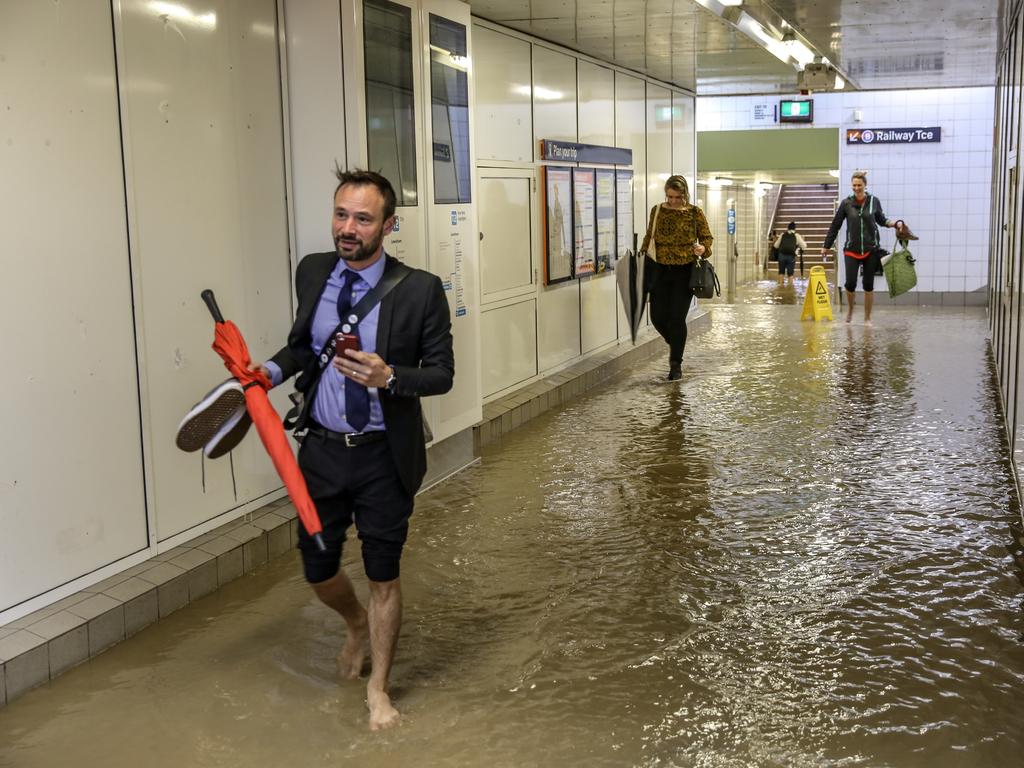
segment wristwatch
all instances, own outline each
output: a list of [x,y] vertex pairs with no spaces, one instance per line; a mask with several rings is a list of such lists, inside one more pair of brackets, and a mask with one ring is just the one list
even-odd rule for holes
[[390,376],[386,380],[385,387],[388,392],[392,394],[395,394],[397,383],[397,376],[395,370],[393,366],[388,366],[391,368],[391,372]]

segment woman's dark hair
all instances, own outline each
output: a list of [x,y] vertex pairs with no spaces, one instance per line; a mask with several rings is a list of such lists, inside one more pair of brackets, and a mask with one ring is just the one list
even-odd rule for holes
[[690,204],[690,198],[687,181],[682,175],[672,175],[667,180],[665,184],[665,190],[672,189],[681,193],[683,197],[684,204]]
[[361,169],[343,170],[336,164],[335,173],[338,180],[338,184],[334,192],[335,196],[342,187],[347,185],[362,186],[371,185],[377,188],[384,200],[383,217],[385,221],[394,215],[396,207],[396,194],[390,182],[382,175],[376,172]]

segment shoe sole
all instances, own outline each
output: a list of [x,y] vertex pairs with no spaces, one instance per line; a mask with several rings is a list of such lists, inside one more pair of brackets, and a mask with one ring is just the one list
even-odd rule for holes
[[225,423],[217,433],[204,447],[204,455],[209,459],[217,459],[233,450],[243,440],[252,424],[252,420],[244,406],[243,406]]
[[235,414],[239,407],[244,407],[245,397],[237,381],[231,378],[217,387],[192,408],[179,425],[175,441],[178,448],[186,452],[193,452],[202,448],[212,439],[226,422]]

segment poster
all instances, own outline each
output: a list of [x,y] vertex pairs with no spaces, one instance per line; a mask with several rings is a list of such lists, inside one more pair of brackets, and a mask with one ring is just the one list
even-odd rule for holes
[[591,168],[577,168],[572,171],[573,187],[574,272],[575,277],[593,274],[595,270],[595,170]]
[[617,222],[616,231],[617,236],[616,255],[616,261],[624,257],[628,251],[632,251],[637,247],[633,241],[634,226],[633,215],[633,172],[625,170],[616,170],[616,218]]
[[572,171],[568,168],[545,166],[544,171],[546,246],[546,268],[545,273],[546,285],[571,279],[573,275],[572,212]]
[[595,173],[596,177],[596,199],[595,203],[596,219],[595,268],[597,273],[602,273],[614,267],[616,247],[616,183],[615,171],[611,169],[597,169]]

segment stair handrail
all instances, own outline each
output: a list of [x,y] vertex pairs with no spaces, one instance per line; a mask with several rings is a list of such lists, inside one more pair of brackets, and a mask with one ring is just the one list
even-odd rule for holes
[[[770,214],[767,218],[767,227],[763,233],[760,242],[764,243],[772,232],[774,228],[774,224],[778,208],[786,185],[778,184],[778,193],[775,197]],[[767,274],[771,252],[769,248],[763,260],[763,273]]]

